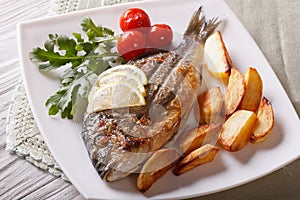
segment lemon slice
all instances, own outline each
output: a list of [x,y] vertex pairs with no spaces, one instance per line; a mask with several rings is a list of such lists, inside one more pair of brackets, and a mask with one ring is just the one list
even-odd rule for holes
[[95,92],[97,91],[98,87],[94,86],[92,86],[88,95],[88,103],[92,102],[94,97]]
[[145,74],[142,70],[137,67],[133,65],[120,65],[107,70],[99,75],[96,83],[91,89],[88,98],[88,103],[87,112],[90,113],[103,110],[110,109],[122,108],[124,107],[141,106],[146,104],[145,100],[146,92],[144,85],[147,84],[147,78]]
[[105,76],[98,80],[98,83],[97,83],[100,87],[109,83],[115,82],[116,83],[123,83],[131,85],[131,86],[136,88],[141,91],[144,97],[146,94],[146,92],[143,84],[139,78],[135,74],[122,71],[116,71],[118,72],[113,72]]
[[95,92],[96,94],[97,89],[99,89],[98,87],[94,85],[95,86],[92,86],[88,95],[88,99],[87,110],[86,109],[87,113],[92,113],[93,111],[93,104],[92,104],[94,97]]
[[93,102],[92,100],[90,109],[94,111],[99,111],[109,109],[114,109],[128,107],[145,105],[146,103],[144,97],[144,95],[136,88],[129,84],[122,82],[111,82],[113,83],[109,83],[102,87],[99,87],[93,96]]
[[119,65],[114,67],[113,67],[105,71],[99,75],[98,80],[98,81],[108,75],[112,73],[118,72],[122,72],[132,74],[139,78],[140,82],[144,85],[147,84],[147,78],[144,72],[139,68],[133,65]]

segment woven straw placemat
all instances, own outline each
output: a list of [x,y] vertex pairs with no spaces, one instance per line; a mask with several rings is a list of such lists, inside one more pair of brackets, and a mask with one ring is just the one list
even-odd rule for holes
[[[16,92],[13,98],[12,104],[9,109],[9,114],[7,118],[7,127],[6,150],[16,154],[25,159],[34,165],[56,176],[61,177],[65,180],[67,180],[67,178],[56,162],[44,141],[42,136],[39,131],[34,119],[26,94],[23,84],[21,84],[16,88]],[[128,2],[137,0],[51,0],[51,7],[49,11],[49,15],[55,15],[90,8],[121,3]]]

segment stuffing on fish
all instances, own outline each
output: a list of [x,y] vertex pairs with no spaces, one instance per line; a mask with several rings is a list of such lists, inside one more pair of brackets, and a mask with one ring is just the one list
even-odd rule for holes
[[140,68],[146,75],[149,83],[145,86],[146,90],[146,105],[127,108],[123,108],[96,112],[90,114],[86,113],[84,117],[82,136],[90,156],[96,169],[102,178],[107,181],[114,181],[120,179],[138,171],[151,153],[161,148],[172,141],[182,125],[189,114],[197,97],[200,90],[202,80],[201,73],[203,61],[203,44],[207,37],[213,32],[220,22],[217,18],[206,20],[200,7],[193,15],[183,37],[183,40],[177,48],[168,52],[160,53],[132,61],[130,63]]

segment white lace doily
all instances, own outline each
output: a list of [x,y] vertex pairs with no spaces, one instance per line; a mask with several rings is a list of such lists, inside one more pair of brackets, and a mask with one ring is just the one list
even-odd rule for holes
[[[40,133],[36,124],[31,110],[29,104],[23,84],[22,84],[17,87],[15,95],[12,102],[13,102],[9,109],[9,114],[7,120],[7,127],[6,150],[16,154],[24,158],[36,166],[56,176],[62,177],[65,181],[67,178],[62,171],[51,154]],[[136,0],[51,0],[51,8],[49,11],[49,15],[60,14],[80,10],[90,8],[119,3],[131,2],[132,1],[138,1]]]
[[84,9],[97,7],[101,6],[117,4],[122,3],[138,1],[142,1],[140,0],[52,0],[52,5],[50,10],[50,14],[60,14]]
[[60,168],[51,154],[42,137],[39,131],[32,114],[23,85],[19,85],[16,91],[14,99],[14,103],[10,106],[9,111],[7,126],[6,150],[13,152],[22,157],[41,169],[49,171],[52,174],[56,176],[60,176],[66,179],[66,177]]

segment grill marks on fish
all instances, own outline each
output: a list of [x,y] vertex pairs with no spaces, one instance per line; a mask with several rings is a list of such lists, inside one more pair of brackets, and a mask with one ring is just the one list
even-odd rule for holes
[[146,86],[146,106],[126,108],[102,111],[84,115],[83,130],[82,135],[88,151],[95,167],[103,179],[109,181],[113,181],[125,177],[139,169],[152,152],[167,144],[175,135],[179,129],[182,121],[187,117],[195,101],[201,85],[201,64],[203,57],[203,50],[202,43],[218,24],[217,20],[206,21],[200,9],[195,12],[185,33],[183,43],[176,49],[166,53],[159,53],[130,62],[143,70],[149,80]]

